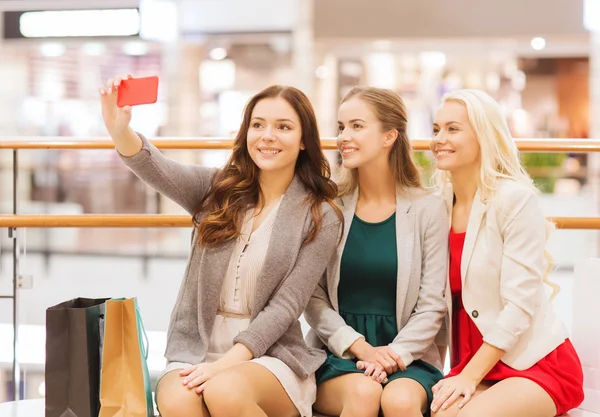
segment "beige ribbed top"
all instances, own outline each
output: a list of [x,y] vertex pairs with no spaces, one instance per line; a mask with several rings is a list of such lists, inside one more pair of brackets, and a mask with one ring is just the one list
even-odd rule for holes
[[253,209],[247,211],[241,233],[237,240],[228,268],[225,282],[222,288],[219,309],[219,313],[226,313],[245,316],[250,316],[258,279],[263,266],[275,220],[281,202],[281,198],[256,230],[252,232],[254,220]]

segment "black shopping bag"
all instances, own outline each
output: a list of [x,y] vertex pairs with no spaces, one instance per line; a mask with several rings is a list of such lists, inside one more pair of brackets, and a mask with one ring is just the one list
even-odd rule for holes
[[45,366],[46,406],[45,417],[97,417],[100,409],[99,393],[102,340],[101,322],[104,318],[105,302],[109,299],[96,299],[78,298],[61,303],[46,310],[46,362]]

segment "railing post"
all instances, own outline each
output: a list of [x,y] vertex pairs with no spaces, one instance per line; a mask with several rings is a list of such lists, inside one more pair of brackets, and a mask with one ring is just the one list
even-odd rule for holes
[[[17,356],[18,336],[18,319],[17,315],[18,309],[18,284],[19,262],[19,246],[17,229],[12,227],[11,232],[13,243],[13,292],[12,296],[13,306],[13,389],[13,400],[17,402],[20,398],[20,369]],[[13,214],[18,214],[18,150],[14,148],[13,153]]]
[[[600,134],[600,122],[599,118],[600,114],[600,31],[590,31],[589,71],[590,93],[589,120],[590,125],[589,134],[590,137],[598,137],[596,135]],[[588,153],[588,179],[592,193],[592,198],[594,199],[595,209],[600,211],[600,154],[594,153]],[[600,244],[600,234],[597,234],[596,241],[598,247]],[[600,257],[600,252],[598,249],[593,256]]]

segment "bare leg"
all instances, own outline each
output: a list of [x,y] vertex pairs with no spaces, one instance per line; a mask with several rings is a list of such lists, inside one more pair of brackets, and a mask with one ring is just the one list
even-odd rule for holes
[[506,416],[515,417],[552,417],[556,415],[557,411],[554,402],[548,393],[536,383],[528,379],[522,378],[508,378],[508,379],[498,382],[476,398],[468,402],[459,413],[459,417],[473,417],[477,416],[496,417],[502,417]]
[[[432,412],[431,415],[433,417],[455,417],[459,415],[460,410],[458,406],[463,397],[460,397],[455,403],[446,410],[441,410],[441,409],[437,412]],[[470,401],[474,401],[474,399],[480,395],[492,386],[491,384],[484,382],[477,387],[476,391],[472,397]]]
[[179,375],[180,368],[168,373],[161,378],[157,391],[157,402],[158,408],[162,417],[211,417],[206,407],[202,396],[184,386]]
[[347,417],[377,417],[379,413],[383,388],[381,384],[362,374],[356,373],[351,373],[334,378],[323,383],[318,387],[317,398],[314,408],[321,413],[334,416]]
[[239,416],[250,417],[295,417],[299,415],[298,411],[278,379],[266,368],[259,364],[251,362],[245,362],[219,373],[207,382],[204,391],[206,405],[212,417],[235,417]]
[[381,401],[381,405],[385,417],[421,417],[426,410],[427,404],[427,393],[421,384],[414,380],[409,378],[401,378],[393,381],[386,385],[384,389]]

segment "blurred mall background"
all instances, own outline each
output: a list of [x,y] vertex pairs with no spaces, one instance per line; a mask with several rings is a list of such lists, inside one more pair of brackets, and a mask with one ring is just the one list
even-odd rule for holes
[[[304,90],[314,103],[323,137],[335,136],[337,105],[347,90],[357,83],[390,88],[403,95],[410,112],[410,137],[430,138],[433,114],[444,92],[461,87],[485,89],[501,103],[515,138],[600,138],[600,0],[455,0],[451,1],[345,0],[10,0],[0,0],[0,140],[56,140],[57,136],[81,139],[106,138],[97,97],[97,87],[115,74],[156,75],[160,76],[159,103],[134,109],[133,127],[151,137],[230,137],[237,129],[245,101],[255,92],[272,83],[292,84]],[[19,229],[20,273],[27,278],[19,291],[18,316],[20,334],[21,392],[24,399],[44,396],[44,327],[46,307],[71,298],[137,296],[150,338],[150,367],[154,376],[162,369],[166,327],[185,266],[190,234],[189,229]],[[18,201],[20,213],[183,213],[180,209],[141,184],[109,150],[19,151]],[[595,154],[523,153],[523,161],[544,192],[543,201],[548,216],[598,216],[600,164]],[[578,260],[599,256],[600,238],[598,231],[559,230],[551,237],[550,246],[557,263],[553,278],[563,288],[554,305],[568,325],[572,326],[572,286]],[[12,398],[12,303],[0,299],[0,402]],[[12,150],[0,150],[0,213],[12,213]],[[0,294],[12,293],[12,241],[4,228],[1,233]],[[178,160],[213,165],[223,164],[227,151],[165,151]],[[425,178],[431,171],[430,154],[417,153]],[[337,153],[327,151],[333,162]]]

